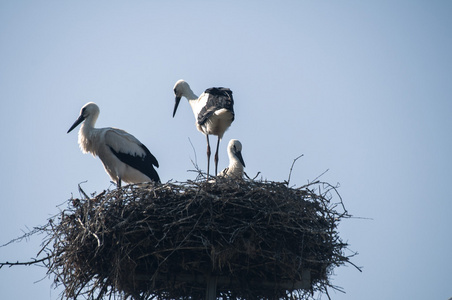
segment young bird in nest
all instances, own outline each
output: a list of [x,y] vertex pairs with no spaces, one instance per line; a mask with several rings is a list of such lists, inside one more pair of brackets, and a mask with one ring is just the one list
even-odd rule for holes
[[238,178],[242,179],[244,174],[244,170],[245,164],[241,153],[242,149],[242,145],[240,141],[236,139],[231,139],[228,145],[228,150],[227,148],[229,159],[229,166],[219,173],[218,172],[217,176],[224,177]]

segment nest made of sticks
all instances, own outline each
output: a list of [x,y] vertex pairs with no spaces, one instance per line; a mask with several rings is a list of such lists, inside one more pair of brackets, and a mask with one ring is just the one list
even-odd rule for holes
[[299,188],[290,188],[286,183],[221,179],[213,182],[191,181],[180,183],[153,184],[138,186],[134,185],[102,193],[89,199],[71,199],[66,209],[52,221],[47,244],[52,255],[48,263],[49,273],[54,274],[56,283],[64,285],[63,297],[76,298],[83,295],[87,298],[119,297],[139,299],[205,299],[206,285],[214,281],[217,296],[229,299],[303,299],[310,296],[312,292],[325,289],[330,285],[329,276],[334,267],[349,262],[349,257],[343,255],[346,245],[338,236],[337,227],[340,220],[348,216],[341,202],[332,203],[331,191],[336,189],[328,184],[318,182]]

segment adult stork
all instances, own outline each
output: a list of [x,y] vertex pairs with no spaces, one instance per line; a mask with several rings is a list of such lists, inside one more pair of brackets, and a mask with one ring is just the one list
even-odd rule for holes
[[228,150],[227,148],[229,159],[229,166],[222,171],[217,176],[225,177],[238,178],[243,178],[245,164],[241,153],[242,149],[242,145],[239,140],[235,139],[231,139],[228,144]]
[[82,107],[80,115],[67,132],[67,134],[83,122],[78,134],[78,142],[83,153],[91,153],[94,157],[98,156],[102,162],[106,171],[113,181],[120,187],[122,181],[129,183],[139,183],[153,181],[160,182],[160,178],[154,168],[159,166],[157,159],[151,154],[147,147],[132,135],[123,130],[115,128],[93,128],[98,117],[100,111],[98,106],[94,102],[89,102]]
[[218,137],[214,159],[215,163],[215,174],[217,174],[218,164],[218,151],[220,142],[225,132],[234,120],[233,102],[232,92],[230,89],[221,87],[214,87],[208,89],[198,97],[193,92],[187,82],[183,80],[176,81],[174,88],[174,92],[176,97],[173,114],[173,118],[183,95],[188,101],[193,111],[196,121],[196,126],[199,131],[205,134],[207,142],[207,156],[208,160],[207,165],[207,177],[209,177],[210,162],[211,148],[210,149],[209,135],[215,135]]

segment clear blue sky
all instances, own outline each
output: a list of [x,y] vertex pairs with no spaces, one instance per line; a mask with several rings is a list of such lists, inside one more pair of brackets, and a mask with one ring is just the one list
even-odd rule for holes
[[[350,213],[367,219],[349,219],[340,224],[340,234],[358,254],[352,261],[363,268],[362,274],[350,266],[335,269],[332,284],[343,287],[347,294],[331,292],[332,299],[447,299],[452,296],[452,202],[450,190],[452,179],[452,1],[69,1],[0,1],[0,95],[1,107],[0,130],[1,157],[0,245],[20,235],[24,229],[43,224],[60,209],[56,207],[72,196],[78,197],[78,182],[89,194],[113,187],[99,160],[81,153],[77,144],[77,132],[66,134],[84,104],[92,100],[101,107],[97,127],[113,126],[127,130],[143,142],[160,161],[159,174],[163,181],[193,179],[191,159],[195,159],[192,141],[200,167],[206,169],[205,138],[195,129],[193,116],[187,101],[182,102],[176,117],[172,118],[174,82],[183,77],[198,95],[210,86],[226,86],[234,91],[236,118],[221,144],[220,169],[227,165],[226,144],[232,137],[242,141],[247,174],[253,175],[260,171],[265,179],[280,181],[287,179],[292,160],[304,153],[295,166],[291,181],[299,187],[329,169],[322,179],[333,184],[340,183],[340,192]],[[52,288],[52,279],[45,278],[46,268],[32,267],[0,268],[0,299],[57,299],[60,291]],[[0,248],[0,260],[26,260],[36,255],[42,235],[28,241]]]

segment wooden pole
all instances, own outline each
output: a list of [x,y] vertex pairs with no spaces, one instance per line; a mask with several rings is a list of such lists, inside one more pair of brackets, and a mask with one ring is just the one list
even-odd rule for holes
[[207,278],[206,296],[206,300],[215,300],[216,298],[217,281],[217,277],[215,276],[210,276],[210,274]]

